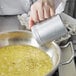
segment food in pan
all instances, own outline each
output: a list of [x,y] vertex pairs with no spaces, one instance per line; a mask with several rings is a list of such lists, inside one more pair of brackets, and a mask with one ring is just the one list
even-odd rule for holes
[[0,49],[0,76],[44,76],[51,71],[53,66],[52,59],[43,51],[42,50],[32,46],[26,45],[12,45],[8,46],[2,47]]

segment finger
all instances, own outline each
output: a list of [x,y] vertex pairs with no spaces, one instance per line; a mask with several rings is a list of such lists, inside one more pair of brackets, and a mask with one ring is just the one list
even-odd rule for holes
[[53,9],[51,7],[50,9],[50,13],[51,17],[54,16],[55,13]]
[[44,8],[44,18],[49,18],[50,16],[50,6],[47,5],[47,3],[45,3]]
[[32,18],[30,16],[29,22],[29,26],[30,30],[31,28],[34,24],[34,22]]
[[37,10],[36,10],[34,6],[31,7],[31,11],[30,15],[34,22],[38,22]]
[[44,4],[40,3],[37,9],[38,15],[39,20],[42,21],[40,20],[44,20],[44,16],[43,5]]
[[38,12],[38,17],[40,21],[44,20],[44,15],[43,10],[39,9]]

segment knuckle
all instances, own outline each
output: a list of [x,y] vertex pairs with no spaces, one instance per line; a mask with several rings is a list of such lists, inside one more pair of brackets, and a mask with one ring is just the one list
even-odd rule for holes
[[32,11],[34,9],[34,5],[32,5],[31,8]]
[[32,10],[36,9],[37,6],[38,8],[37,3],[33,3],[35,4],[31,5],[31,9],[34,9]]

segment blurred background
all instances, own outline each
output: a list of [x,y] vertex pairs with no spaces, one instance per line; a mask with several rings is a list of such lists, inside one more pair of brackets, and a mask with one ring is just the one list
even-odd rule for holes
[[76,18],[76,0],[67,0],[64,12],[73,17],[74,18]]

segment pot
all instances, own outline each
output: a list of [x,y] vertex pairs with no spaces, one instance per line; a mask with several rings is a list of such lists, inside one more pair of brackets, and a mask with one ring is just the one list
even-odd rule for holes
[[60,62],[61,56],[61,50],[58,45],[54,42],[50,42],[44,45],[39,45],[35,39],[34,38],[31,32],[29,31],[17,30],[19,31],[15,31],[5,32],[0,33],[0,47],[3,47],[9,45],[15,45],[19,44],[26,45],[30,45],[41,49],[45,52],[51,57],[53,62],[53,66],[52,71],[51,70],[49,74],[47,74],[47,76],[52,75],[54,71],[55,71],[58,66]]

